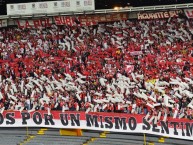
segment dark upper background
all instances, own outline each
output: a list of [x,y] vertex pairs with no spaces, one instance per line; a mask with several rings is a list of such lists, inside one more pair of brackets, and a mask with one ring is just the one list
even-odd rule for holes
[[[110,9],[115,7],[115,6],[119,7],[134,6],[132,7],[143,6],[147,6],[160,5],[177,4],[189,3],[193,3],[193,0],[95,0],[95,8],[98,9]],[[55,1],[53,0],[0,0],[0,15],[6,15],[6,4],[13,3],[23,3],[32,2],[49,1]]]

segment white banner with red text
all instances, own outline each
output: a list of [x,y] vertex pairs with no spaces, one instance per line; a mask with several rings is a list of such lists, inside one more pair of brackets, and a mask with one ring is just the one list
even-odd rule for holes
[[187,18],[191,18],[192,20],[193,16],[193,9],[185,9],[184,12],[187,17]]
[[193,140],[193,120],[183,119],[176,119],[168,118],[167,121],[162,121],[162,117],[155,125],[154,120],[150,121],[151,115],[146,121],[144,115],[134,115],[122,113],[100,113],[70,112],[66,112],[52,111],[50,112],[44,111],[24,112],[14,111],[4,111],[3,114],[0,114],[0,127],[44,127],[57,128],[78,129],[82,129],[106,131],[118,132],[133,133],[146,133],[156,135],[164,136],[181,139]]
[[23,15],[40,14],[56,13],[69,12],[75,12],[86,11],[95,10],[95,1],[93,0],[63,0],[59,1],[55,1],[39,2],[23,3],[11,4],[7,4],[7,15]]

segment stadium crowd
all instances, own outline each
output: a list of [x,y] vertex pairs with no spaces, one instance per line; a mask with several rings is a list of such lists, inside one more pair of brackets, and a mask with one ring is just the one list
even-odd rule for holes
[[152,116],[150,121],[154,119],[158,120],[162,117],[166,121],[167,117],[180,118],[187,118],[192,119],[193,109],[193,40],[193,21],[182,18],[171,18],[169,19],[140,21],[138,20],[132,20],[109,23],[105,23],[92,26],[57,26],[53,24],[51,28],[27,29],[20,29],[17,27],[2,28],[0,32],[0,105],[1,112],[4,110],[29,110],[27,111],[42,110],[82,111],[91,112],[113,112],[137,114],[146,114],[146,117]]

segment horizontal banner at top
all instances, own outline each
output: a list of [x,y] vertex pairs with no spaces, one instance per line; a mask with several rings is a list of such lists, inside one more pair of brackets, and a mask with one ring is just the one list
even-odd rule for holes
[[[52,17],[47,18],[33,19],[19,19],[15,21],[15,25],[16,23],[19,28],[42,28],[51,27],[51,26],[53,23],[57,25],[67,25],[72,26],[76,25],[83,26],[88,26],[95,25],[101,22],[110,22],[127,20],[128,18],[128,14],[126,13],[113,13],[115,14],[99,15],[89,15],[73,17],[74,16],[54,16],[52,20]],[[1,24],[0,26],[1,28]]]
[[70,16],[54,16],[54,23],[57,25],[72,25],[76,22],[80,23],[82,25],[94,25],[101,22],[107,22],[120,21],[127,20],[128,18],[128,13],[112,13],[114,14],[109,14],[93,15],[81,15],[76,17]]
[[93,0],[63,0],[61,1],[41,2],[27,3],[11,4],[7,4],[7,15],[22,15],[39,14],[54,13],[71,12],[87,11],[91,10],[95,10],[95,1]]

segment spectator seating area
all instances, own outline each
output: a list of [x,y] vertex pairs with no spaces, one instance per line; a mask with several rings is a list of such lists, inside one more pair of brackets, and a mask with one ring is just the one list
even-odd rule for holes
[[[26,137],[26,128],[14,128],[2,128],[0,132],[1,134],[1,140],[0,145],[53,145],[99,145],[97,144],[105,145],[103,144],[110,145],[140,145],[144,143],[144,136],[141,134],[135,134],[113,133],[106,133],[105,136],[101,137],[102,132],[94,131],[83,131],[83,136],[80,137],[76,136],[59,136],[59,129],[49,129],[45,131],[45,135],[37,135],[37,133],[40,128],[29,128],[29,135],[32,138]],[[174,139],[166,138],[164,139],[164,143],[159,141],[160,137],[146,134],[146,142],[147,144],[151,143],[155,145],[182,145],[186,144],[187,145],[191,145],[192,143],[191,141],[185,140]]]
[[53,24],[51,28],[27,29],[21,29],[14,27],[2,28],[0,32],[0,105],[1,112],[4,110],[29,110],[27,111],[42,110],[82,111],[91,112],[112,112],[153,115],[158,120],[162,115],[166,121],[168,116],[175,118],[184,118],[192,119],[193,99],[193,43],[192,39],[193,31],[193,21],[183,18],[171,18],[167,19],[142,21],[136,20],[132,20],[109,23],[104,23],[92,26],[57,26]]

